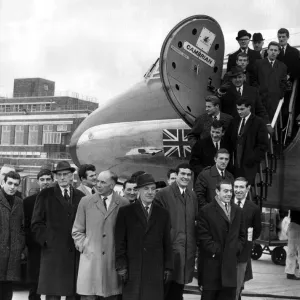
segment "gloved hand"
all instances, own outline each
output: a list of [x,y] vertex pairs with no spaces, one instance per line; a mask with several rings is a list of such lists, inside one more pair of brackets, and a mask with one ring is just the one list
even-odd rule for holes
[[272,126],[270,125],[272,124],[268,124],[267,127],[268,133],[272,136],[274,132],[274,130]]
[[219,89],[220,93],[226,93],[229,88],[230,88],[231,84],[231,83],[227,81],[226,83],[225,81],[224,85],[223,83]]
[[124,285],[127,283],[128,279],[128,273],[127,269],[122,269],[124,270],[118,270],[117,272],[119,276],[120,276],[122,281]]
[[170,270],[166,269],[164,272],[164,283],[167,283],[171,281],[172,272]]

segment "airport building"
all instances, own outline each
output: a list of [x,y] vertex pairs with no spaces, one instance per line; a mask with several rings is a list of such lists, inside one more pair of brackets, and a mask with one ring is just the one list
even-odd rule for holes
[[4,164],[14,165],[23,170],[22,173],[35,173],[42,165],[50,165],[54,166],[59,160],[68,160],[72,163],[68,150],[68,146],[73,133],[78,126],[83,120],[87,116],[98,107],[98,103],[95,98],[85,97],[76,93],[64,92],[57,93],[55,90],[55,82],[40,78],[27,78],[23,79],[15,79],[13,93],[12,97],[4,96],[0,96],[0,166]]

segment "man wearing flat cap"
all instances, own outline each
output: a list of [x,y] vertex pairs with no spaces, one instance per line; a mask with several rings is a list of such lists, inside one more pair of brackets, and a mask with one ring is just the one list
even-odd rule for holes
[[168,213],[165,209],[153,202],[156,192],[157,185],[152,175],[146,173],[137,177],[136,181],[138,193],[138,199],[135,203],[120,208],[118,213],[115,232],[116,254],[116,268],[119,275],[123,282],[123,300],[164,300],[164,283],[167,283],[170,279],[173,267],[172,258],[172,251],[170,237],[170,218]]
[[243,52],[247,54],[249,58],[249,64],[247,67],[247,71],[252,72],[253,70],[253,65],[256,60],[261,58],[260,54],[256,51],[253,50],[248,47],[249,45],[250,39],[252,35],[245,30],[240,30],[236,38],[240,46],[240,49],[233,53],[229,55],[228,59],[227,68],[227,72],[229,72],[236,63],[238,53]]
[[263,37],[261,33],[254,33],[251,42],[252,40],[253,49],[258,52],[260,53],[261,57],[262,58],[266,57],[267,54],[265,50],[263,50],[264,41]]
[[53,172],[56,177],[57,183],[52,187],[42,190],[37,197],[33,213],[31,225],[33,234],[36,242],[41,246],[41,261],[38,288],[37,293],[46,295],[46,300],[57,300],[64,296],[69,300],[75,299],[76,283],[77,271],[79,254],[75,248],[71,233],[74,220],[79,202],[84,195],[81,191],[74,189],[71,184],[75,168],[71,167],[68,161],[60,161]]

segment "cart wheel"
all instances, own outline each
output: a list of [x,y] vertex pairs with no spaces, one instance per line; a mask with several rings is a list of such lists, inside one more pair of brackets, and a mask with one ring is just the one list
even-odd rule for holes
[[275,247],[272,252],[271,254],[271,258],[274,264],[281,265],[285,265],[286,257],[287,256],[286,253],[285,249],[282,247]]
[[253,260],[257,260],[262,256],[263,250],[261,245],[259,244],[254,244],[251,252],[251,257]]

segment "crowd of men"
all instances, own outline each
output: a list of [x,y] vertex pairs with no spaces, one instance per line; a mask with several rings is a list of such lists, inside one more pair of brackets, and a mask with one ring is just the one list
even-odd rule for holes
[[[88,300],[104,299],[113,300],[183,300],[184,285],[193,280],[196,254],[198,258],[198,281],[203,300],[240,300],[244,282],[252,278],[251,257],[252,242],[259,237],[261,230],[260,209],[251,201],[250,192],[259,164],[268,148],[268,134],[272,134],[271,122],[279,100],[283,97],[287,81],[291,81],[299,76],[285,56],[294,54],[294,49],[287,44],[289,32],[281,28],[278,32],[279,44],[271,41],[266,52],[261,51],[263,40],[261,33],[253,34],[254,51],[248,48],[251,34],[244,30],[239,31],[237,38],[241,49],[229,56],[228,71],[220,88],[206,99],[206,113],[198,117],[189,135],[192,151],[190,163],[183,163],[168,172],[168,186],[163,182],[157,182],[152,175],[141,171],[134,173],[123,185],[123,197],[113,190],[119,178],[113,171],[105,170],[97,174],[95,166],[87,164],[79,166],[78,175],[82,184],[76,189],[72,185],[75,169],[66,161],[59,162],[54,170],[41,169],[36,177],[41,191],[22,200],[17,192],[21,177],[13,168],[5,166],[1,168],[0,213],[0,300],[12,300],[12,283],[21,279],[21,255],[27,245],[27,278],[30,283],[29,300],[40,300],[40,295],[46,295],[46,300],[57,300],[64,296],[69,300],[77,299]],[[300,279],[295,275],[296,267],[295,253],[299,248],[299,212],[291,212],[291,236],[286,271],[288,279]]]

